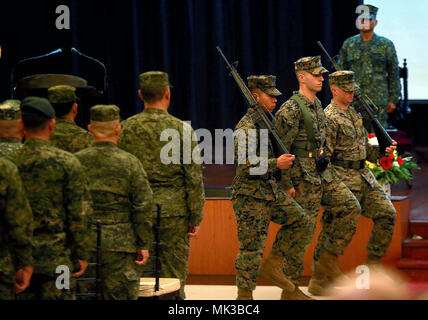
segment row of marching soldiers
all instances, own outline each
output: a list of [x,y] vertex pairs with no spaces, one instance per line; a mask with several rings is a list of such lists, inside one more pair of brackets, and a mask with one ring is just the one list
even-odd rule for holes
[[[62,84],[48,89],[48,98],[28,97],[21,101],[5,101],[0,108],[0,299],[76,299],[76,293],[94,292],[95,284],[75,281],[81,276],[92,277],[96,271],[87,264],[96,260],[96,233],[93,229],[96,221],[102,221],[102,241],[101,284],[104,299],[137,299],[140,277],[153,269],[153,229],[156,214],[153,210],[156,204],[162,204],[161,277],[179,278],[181,285],[179,299],[183,299],[189,253],[189,238],[197,235],[202,218],[204,195],[201,166],[196,164],[182,165],[163,165],[160,160],[160,134],[166,128],[176,129],[183,137],[183,122],[167,113],[170,102],[170,85],[167,73],[154,71],[141,74],[139,95],[146,106],[142,112],[120,123],[120,109],[114,105],[96,105],[91,108],[89,132],[77,126],[74,122],[78,109],[78,100],[73,87]],[[58,281],[57,267],[70,273],[68,290],[63,281]]]

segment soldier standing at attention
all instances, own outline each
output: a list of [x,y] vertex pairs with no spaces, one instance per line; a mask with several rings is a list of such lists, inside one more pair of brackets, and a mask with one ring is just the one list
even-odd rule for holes
[[24,134],[24,130],[21,119],[21,113],[20,109],[19,104],[10,102],[11,100],[3,102],[5,103],[0,106],[0,157],[6,157],[18,150],[22,147],[22,141]]
[[[146,174],[140,161],[134,156],[118,148],[117,143],[120,131],[120,109],[114,105],[98,105],[91,108],[91,124],[87,127],[94,137],[92,146],[75,154],[83,166],[87,174],[94,212],[90,217],[94,225],[98,219],[102,222],[102,264],[101,268],[102,276],[102,291],[105,299],[137,300],[138,296],[140,274],[137,271],[136,264],[145,264],[149,255],[149,248],[153,239],[150,221],[152,205],[152,193]],[[95,252],[92,260],[95,261]]]
[[395,48],[391,40],[373,33],[378,22],[376,19],[378,8],[371,5],[366,5],[369,10],[368,16],[362,16],[360,34],[346,39],[340,51],[338,63],[343,70],[350,70],[355,72],[355,80],[361,89],[361,93],[369,96],[379,108],[378,119],[383,126],[387,129],[387,123],[388,113],[392,113],[395,109],[400,96],[399,66]]
[[78,112],[77,97],[75,93],[76,89],[74,87],[66,85],[58,85],[48,89],[48,98],[50,102],[55,110],[56,118],[56,124],[50,140],[52,144],[56,147],[71,153],[75,153],[90,146],[92,143],[92,135],[87,131],[78,126],[74,122]]
[[0,300],[12,300],[15,298],[14,293],[19,293],[25,290],[29,285],[33,270],[32,247],[31,249],[33,231],[32,226],[33,216],[28,202],[25,195],[20,176],[16,167],[13,163],[8,160],[0,158]]
[[[269,145],[267,161],[268,165],[267,172],[262,175],[251,175],[251,169],[257,165],[250,163],[248,157],[245,164],[238,164],[235,178],[232,184],[232,201],[238,227],[238,239],[240,243],[239,253],[236,259],[236,282],[238,290],[237,300],[252,300],[258,274],[283,289],[281,300],[307,300],[311,299],[300,291],[298,286],[303,270],[303,259],[306,248],[312,238],[310,220],[300,205],[282,191],[281,181],[281,170],[288,170],[293,162],[295,156],[288,154],[281,155],[278,159],[274,157],[271,141],[265,141]],[[248,146],[245,150],[245,154],[255,154],[262,142],[260,138],[260,128],[255,118],[257,114],[250,108],[246,114],[235,127],[235,159],[239,159],[239,145],[243,140]],[[281,93],[275,87],[276,76],[249,76],[248,81],[248,86],[259,105],[270,111],[274,110],[277,98]],[[267,239],[268,228],[270,221],[282,225],[276,236],[272,249],[268,257],[260,264]],[[258,132],[255,136],[250,133],[251,129]],[[250,139],[256,139],[255,143],[251,143]]]
[[[87,202],[89,195],[87,184],[81,164],[72,154],[56,148],[50,144],[49,139],[55,125],[55,112],[47,99],[36,97],[28,97],[22,101],[21,108],[26,140],[23,147],[13,155],[12,159],[18,168],[34,217],[34,232],[32,244],[34,263],[34,273],[31,284],[28,290],[21,294],[20,299],[42,300],[49,299],[74,299],[75,297],[71,290],[59,289],[56,285],[56,271],[58,266],[68,267],[70,274],[73,270],[72,257],[79,259],[80,270],[76,271],[72,276],[77,277],[83,274],[87,266],[88,250],[88,229],[86,215],[90,207]],[[70,279],[70,289],[74,284],[74,279]]]
[[360,212],[360,206],[357,200],[350,190],[335,176],[325,156],[325,149],[327,130],[326,118],[320,102],[315,94],[321,91],[324,80],[322,74],[328,72],[321,64],[320,56],[302,58],[295,62],[295,69],[299,85],[299,91],[294,92],[293,96],[283,104],[276,114],[278,132],[288,150],[296,156],[295,165],[286,172],[286,179],[284,184],[286,192],[297,201],[311,218],[311,234],[314,235],[320,205],[331,214],[322,216],[323,226],[327,221],[331,227],[328,232],[324,227],[317,242],[314,254],[313,275],[309,285],[309,293],[318,294],[316,282],[318,273],[326,274],[330,278],[334,279],[343,275],[338,262],[338,256],[343,254],[354,234],[356,229]]
[[[365,165],[366,159],[373,162],[377,161],[379,154],[378,149],[368,144],[368,134],[365,128],[361,117],[351,106],[356,85],[353,71],[342,71],[333,73],[328,77],[333,97],[331,104],[325,110],[328,126],[327,145],[327,154],[331,159],[334,170],[337,175],[353,193],[360,203],[362,209],[361,214],[367,218],[372,219],[374,224],[367,248],[368,256],[365,264],[372,265],[380,265],[380,259],[384,256],[393,236],[395,220],[397,214],[393,205],[380,186],[371,172]],[[395,142],[393,146],[386,148],[386,153],[391,153],[396,149]],[[327,229],[331,226],[326,223],[322,227]],[[326,209],[323,215],[332,215]]]
[[[161,134],[167,129],[172,130],[176,133],[179,140],[176,146],[180,151],[185,137],[195,137],[194,131],[190,125],[174,117],[167,112],[171,98],[170,85],[167,73],[156,71],[151,71],[139,75],[140,85],[139,94],[144,103],[144,111],[122,122],[122,130],[119,137],[118,146],[124,150],[136,156],[141,162],[148,176],[154,199],[153,203],[162,205],[160,237],[161,241],[161,277],[178,278],[181,284],[180,299],[185,299],[184,287],[188,272],[188,261],[190,250],[190,244],[189,237],[194,237],[198,234],[203,213],[204,200],[204,190],[202,178],[202,166],[191,161],[187,165],[182,159],[186,156],[182,152],[178,163],[167,163],[161,159],[161,150],[169,141],[161,141]],[[190,153],[197,154],[197,142],[192,138]],[[144,266],[146,270],[153,270],[152,260]],[[155,215],[152,222],[155,223]]]

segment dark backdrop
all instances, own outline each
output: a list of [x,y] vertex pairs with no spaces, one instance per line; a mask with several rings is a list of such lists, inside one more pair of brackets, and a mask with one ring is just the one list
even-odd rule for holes
[[[169,73],[171,82],[174,86],[170,113],[184,120],[191,120],[194,128],[233,128],[246,111],[246,105],[214,47],[219,44],[229,61],[239,60],[238,70],[243,78],[253,74],[274,74],[278,76],[277,86],[283,93],[278,102],[278,107],[298,88],[292,63],[302,56],[322,55],[315,41],[321,40],[332,55],[337,54],[344,40],[357,32],[355,25],[355,7],[363,1],[324,0],[320,1],[278,0],[161,0],[139,1],[135,0],[105,1],[96,0],[86,1],[61,1],[3,2],[0,6],[2,14],[0,43],[2,47],[0,99],[10,98],[10,72],[13,65],[23,58],[44,54],[59,48],[65,48],[67,52],[40,60],[35,63],[24,63],[16,69],[16,78],[37,73],[57,72],[75,74],[88,80],[90,84],[101,90],[103,85],[103,72],[99,66],[68,51],[72,47],[105,63],[108,71],[108,90],[103,102],[118,104],[123,119],[141,111],[142,105],[137,95],[139,73],[151,70],[163,70]],[[71,30],[57,30],[55,26],[56,15],[55,10],[58,4],[67,4],[71,11]],[[327,85],[319,96],[325,104],[329,102],[330,95]],[[331,66],[323,55],[323,64],[331,71]],[[87,114],[89,106],[82,106],[82,112]]]

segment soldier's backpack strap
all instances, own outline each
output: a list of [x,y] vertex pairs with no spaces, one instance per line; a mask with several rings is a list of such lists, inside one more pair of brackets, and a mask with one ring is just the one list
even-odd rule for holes
[[[289,98],[293,100],[298,104],[300,109],[301,109],[304,121],[306,133],[307,133],[309,145],[305,148],[308,150],[314,150],[318,147],[316,143],[314,129],[311,116],[303,100],[296,94]],[[300,148],[301,147],[296,145],[296,147]]]

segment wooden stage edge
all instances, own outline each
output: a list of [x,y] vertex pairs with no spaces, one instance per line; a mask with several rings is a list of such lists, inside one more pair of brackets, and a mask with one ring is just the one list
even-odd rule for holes
[[[238,252],[239,244],[236,233],[237,227],[231,201],[227,198],[208,198],[204,208],[204,216],[198,237],[191,240],[191,250],[189,262],[189,271],[188,284],[225,285],[235,283],[235,259]],[[408,197],[390,197],[397,212],[397,218],[393,238],[386,255],[381,262],[386,265],[395,266],[396,262],[402,258],[402,240],[409,238],[409,223],[410,205]],[[370,219],[360,216],[358,227],[353,239],[344,254],[338,258],[341,268],[346,272],[355,272],[356,267],[363,264],[367,256],[366,247],[369,240],[373,224]],[[320,225],[321,209],[319,213],[315,236],[312,242],[306,250],[304,261],[304,277],[301,285],[306,285],[311,275],[312,258],[317,238],[321,230]],[[269,229],[268,238],[264,254],[264,258],[268,255],[278,230],[280,226],[271,222]],[[259,285],[271,285],[271,283],[259,278]]]

